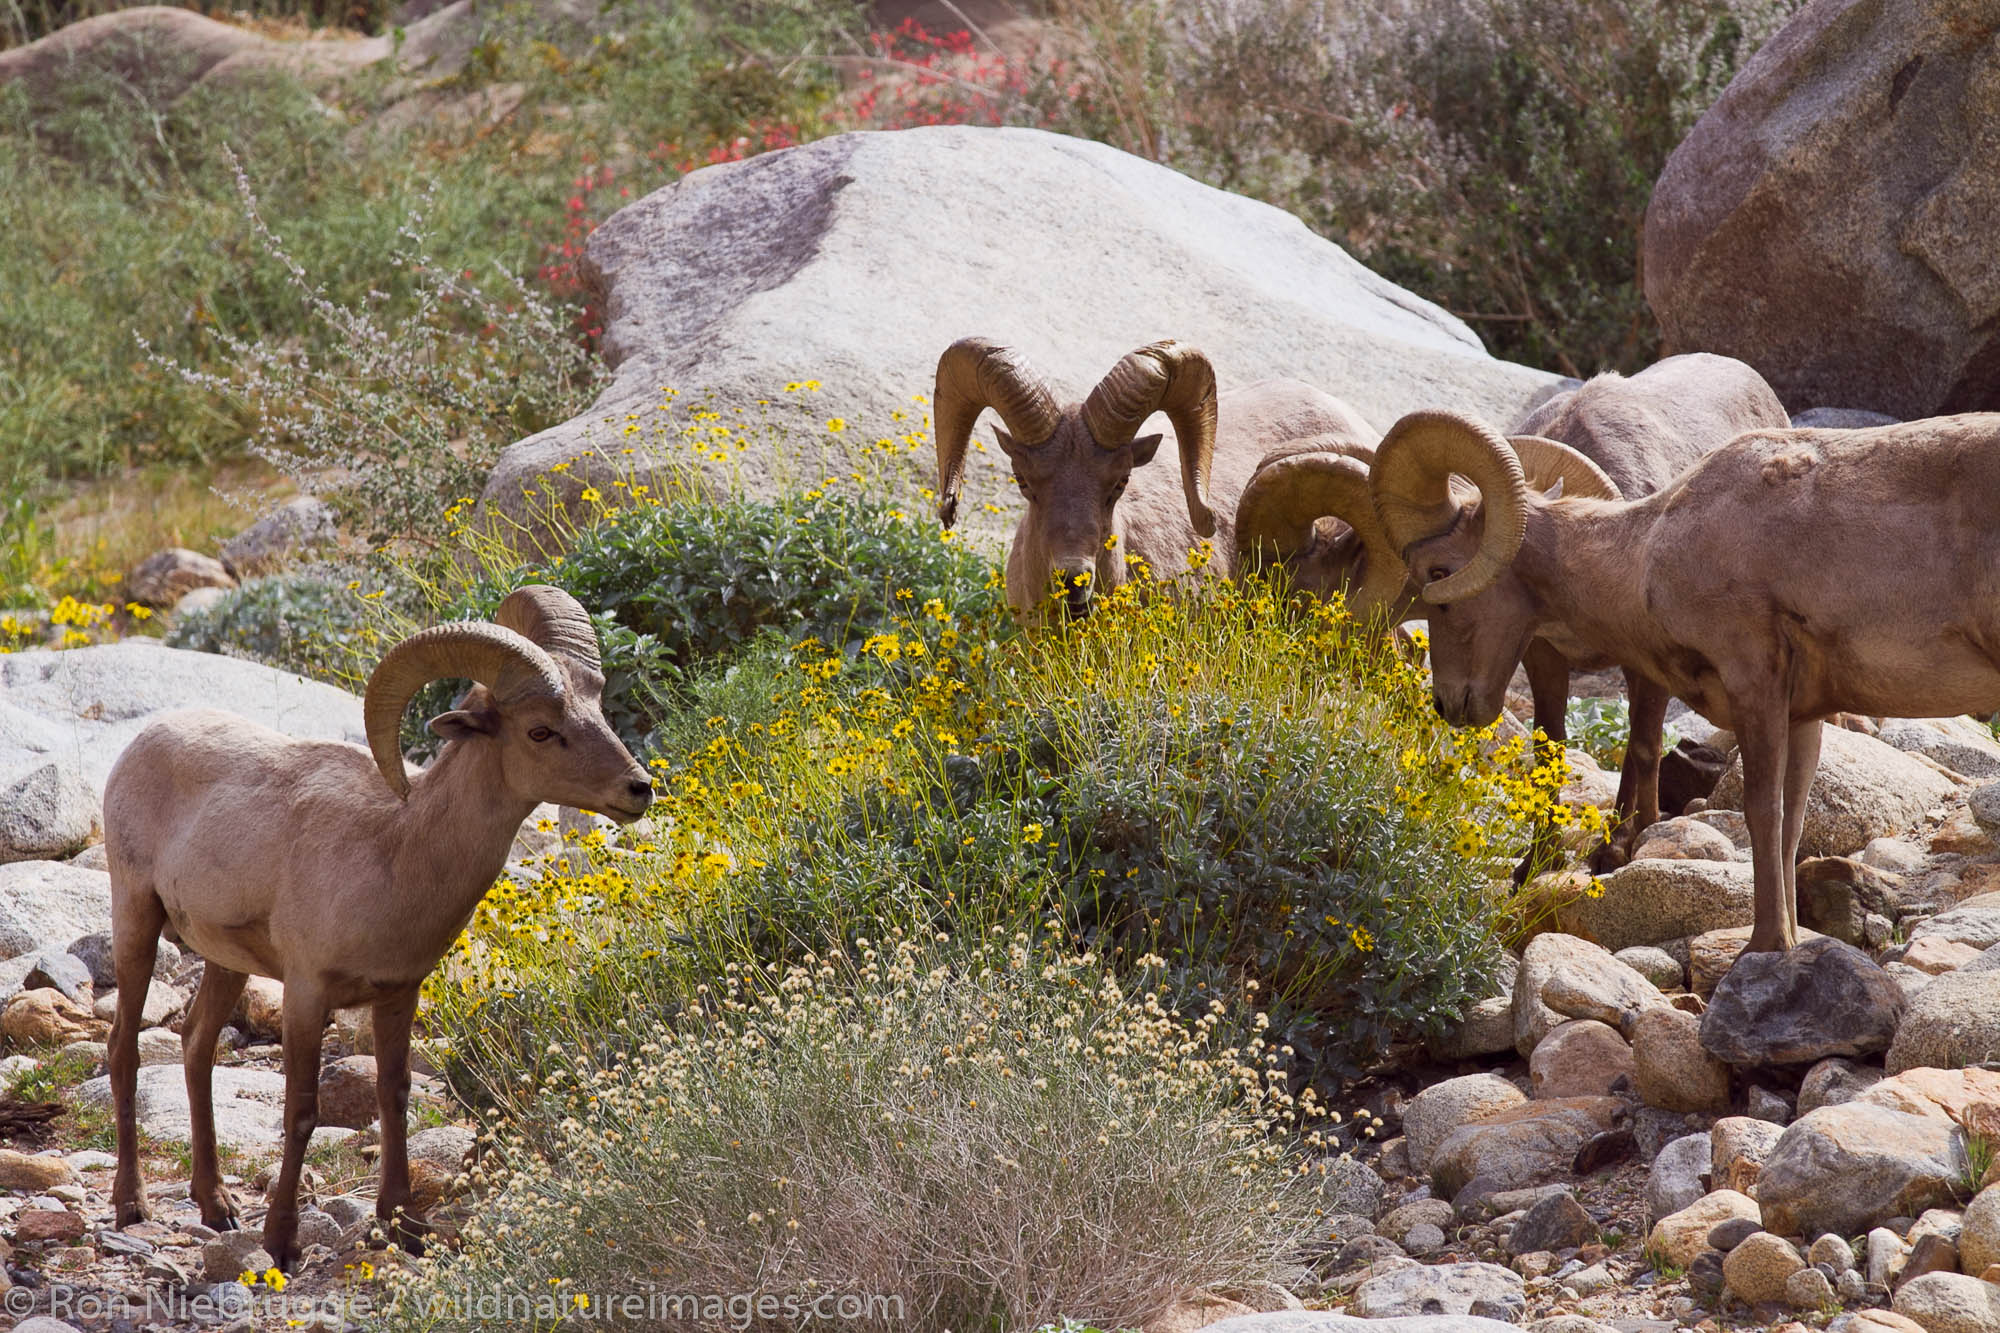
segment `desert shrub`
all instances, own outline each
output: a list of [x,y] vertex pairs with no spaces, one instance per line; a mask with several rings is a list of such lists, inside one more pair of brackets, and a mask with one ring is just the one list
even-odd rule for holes
[[1209,182],[1281,205],[1348,248],[1369,267],[1468,318],[1496,355],[1572,374],[1641,367],[1658,355],[1659,340],[1637,280],[1642,215],[1663,162],[1748,57],[1803,0],[1702,0],[1678,5],[1639,0],[1425,0],[1373,7],[1328,0],[1221,6],[1187,0],[1164,6],[1114,6],[1099,0],[1060,0],[1053,11],[1083,52],[1078,69],[1089,95],[1062,92],[1050,109],[1060,124],[1156,158]]
[[[255,579],[228,591],[208,607],[175,616],[164,638],[167,646],[251,659],[350,689],[359,689],[385,647],[379,630],[380,614],[345,572],[289,572]],[[397,600],[408,602],[407,590]]]
[[1096,958],[1037,935],[1000,933],[960,944],[901,934],[784,968],[732,968],[678,1017],[619,1019],[621,1051],[606,1061],[566,1051],[500,1130],[500,1157],[510,1164],[465,1230],[463,1244],[400,1288],[384,1327],[441,1330],[492,1326],[456,1300],[481,1299],[521,1326],[585,1312],[602,1293],[633,1294],[641,1305],[608,1308],[621,1327],[791,1329],[808,1322],[794,1301],[860,1329],[1033,1329],[1075,1314],[1117,1329],[1143,1325],[1186,1291],[1289,1278],[1316,1223],[1315,1100],[1289,1096],[1282,1060],[1262,1036],[1233,1032],[1221,1004],[1179,1013],[1156,1000],[1146,968],[1115,976]]
[[662,797],[648,821],[606,846],[585,842],[588,870],[557,854],[495,888],[427,995],[455,1082],[471,1096],[539,1072],[549,1046],[593,1050],[632,1006],[671,1008],[729,964],[763,966],[902,930],[964,934],[1055,918],[1116,966],[1157,952],[1182,1003],[1230,994],[1247,978],[1315,1075],[1350,1076],[1397,1038],[1436,1030],[1483,992],[1508,918],[1505,875],[1537,818],[1574,814],[1554,801],[1561,774],[1532,768],[1525,744],[1447,730],[1431,715],[1421,670],[1356,638],[1336,613],[1291,614],[1270,597],[1221,588],[1172,602],[1121,590],[1083,627],[1058,636],[997,640],[976,634],[942,599],[916,605],[849,657],[814,641],[777,648],[768,639],[689,693],[713,713],[683,712],[657,759]]
[[[1623,762],[1630,729],[1629,704],[1623,698],[1603,697],[1571,698],[1566,709],[1566,728],[1570,745],[1585,751],[1607,768],[1615,768]],[[1663,729],[1663,750],[1673,750],[1680,740],[1677,731],[1670,725]]]

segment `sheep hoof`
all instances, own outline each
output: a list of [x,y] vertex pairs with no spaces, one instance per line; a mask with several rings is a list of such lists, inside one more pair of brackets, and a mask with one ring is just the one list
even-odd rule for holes
[[119,1201],[116,1206],[114,1229],[121,1229],[140,1222],[148,1220],[148,1212],[141,1201]]
[[1589,867],[1594,874],[1610,873],[1628,864],[1632,858],[1632,848],[1623,842],[1607,841],[1593,852],[1589,859]]

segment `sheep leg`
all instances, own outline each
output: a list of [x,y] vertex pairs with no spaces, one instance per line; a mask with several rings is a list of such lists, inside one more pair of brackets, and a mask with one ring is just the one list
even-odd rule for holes
[[1799,848],[1810,790],[1820,755],[1822,723],[1814,721],[1793,724],[1789,735],[1785,785],[1782,862],[1785,882],[1783,904],[1787,931],[1795,943],[1798,926],[1798,913],[1796,879]]
[[322,1038],[329,1012],[322,993],[301,979],[285,987],[282,1015],[282,1040],[286,1089],[285,1097],[283,1157],[279,1175],[271,1189],[264,1229],[264,1246],[282,1271],[291,1272],[297,1258],[298,1190],[306,1153],[317,1124],[317,1100]]
[[204,965],[202,979],[183,1022],[184,1070],[189,1099],[192,1158],[191,1196],[199,1206],[204,1225],[219,1231],[238,1227],[236,1205],[221,1182],[215,1137],[212,1098],[212,1066],[219,1034],[247,984],[247,976],[208,961]]
[[1629,862],[1644,831],[1659,820],[1659,779],[1665,712],[1671,697],[1663,687],[1638,673],[1625,671],[1628,698],[1629,732],[1615,808],[1619,821],[1615,830],[1591,858],[1591,868],[1599,873],[1615,870]]
[[[1535,756],[1538,764],[1549,764],[1566,751],[1566,717],[1569,693],[1570,671],[1569,661],[1543,639],[1532,639],[1523,659],[1532,695],[1535,726],[1545,738],[1536,742]],[[1513,872],[1514,883],[1524,883],[1535,867],[1552,865],[1560,850],[1559,836],[1553,823],[1541,821],[1535,830],[1527,853]]]
[[422,1222],[403,1213],[412,1194],[407,1159],[407,1116],[410,1082],[409,1056],[411,1027],[418,1000],[417,990],[376,1004],[373,1013],[378,1083],[377,1090],[381,1129],[380,1180],[376,1213],[383,1231],[412,1253],[422,1254]]
[[148,1217],[140,1167],[136,1117],[137,1040],[156,957],[159,933],[167,917],[159,897],[149,889],[137,896],[120,894],[114,926],[114,961],[118,1001],[110,1038],[108,1062],[113,1098],[119,1163],[112,1193],[116,1227],[121,1228]]
[[1741,707],[1731,698],[1730,714],[1739,721],[1738,742],[1744,773],[1744,812],[1752,844],[1754,887],[1754,918],[1746,952],[1786,951],[1796,945],[1796,930],[1788,905],[1790,877],[1785,861],[1784,813],[1790,728],[1783,698]]

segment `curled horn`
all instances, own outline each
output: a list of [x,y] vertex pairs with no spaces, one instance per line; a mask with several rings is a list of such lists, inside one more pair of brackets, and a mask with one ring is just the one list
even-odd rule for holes
[[974,422],[983,409],[993,407],[1017,441],[1030,448],[1046,442],[1058,426],[1060,411],[1046,383],[1021,353],[985,338],[969,337],[954,342],[938,359],[932,408],[936,438],[938,517],[947,529],[954,523],[963,477],[965,456]]
[[1330,439],[1318,448],[1296,448],[1267,457],[1259,466],[1240,499],[1235,523],[1238,553],[1246,562],[1259,557],[1268,562],[1296,555],[1311,546],[1319,519],[1334,518],[1351,528],[1366,554],[1360,580],[1347,588],[1347,604],[1355,620],[1363,620],[1379,608],[1399,602],[1408,586],[1408,575],[1398,549],[1390,541],[1373,508],[1368,480],[1372,451]]
[[400,797],[407,797],[410,785],[400,747],[401,718],[410,700],[426,683],[439,678],[466,678],[486,685],[502,701],[540,694],[561,697],[565,686],[562,672],[547,652],[513,629],[486,622],[461,622],[431,627],[407,638],[388,652],[371,676],[364,697],[364,723],[370,749],[385,780]]
[[1527,528],[1528,488],[1521,461],[1505,438],[1483,424],[1452,413],[1427,411],[1406,414],[1381,441],[1370,477],[1375,509],[1390,540],[1402,554],[1419,541],[1445,533],[1460,519],[1460,504],[1451,495],[1450,478],[1456,473],[1477,487],[1484,504],[1484,533],[1479,550],[1463,568],[1422,588],[1425,601],[1439,605],[1461,600],[1490,587],[1518,551]]
[[1511,436],[1508,441],[1519,457],[1530,489],[1539,492],[1547,491],[1559,481],[1563,484],[1563,498],[1623,499],[1618,486],[1594,461],[1571,446],[1540,436]]
[[497,609],[492,622],[518,633],[551,654],[563,655],[602,674],[602,664],[596,631],[587,611],[576,599],[562,589],[547,585],[526,585],[510,593]]
[[1206,538],[1215,532],[1215,518],[1206,498],[1214,450],[1217,420],[1217,393],[1214,370],[1206,355],[1193,346],[1165,339],[1129,352],[1089,394],[1082,408],[1083,421],[1098,446],[1117,449],[1130,441],[1147,416],[1162,410],[1172,423],[1179,443],[1183,487],[1190,520],[1197,534]]

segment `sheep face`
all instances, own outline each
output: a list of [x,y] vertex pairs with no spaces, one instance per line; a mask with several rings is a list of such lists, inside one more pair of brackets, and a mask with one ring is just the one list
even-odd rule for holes
[[502,779],[511,792],[530,804],[551,803],[593,811],[627,824],[643,815],[653,800],[652,781],[608,725],[600,706],[603,677],[580,666],[566,663],[563,669],[570,686],[559,696],[536,694],[500,701],[486,685],[475,685],[453,710],[430,720],[429,729],[443,739],[498,746]]
[[1024,446],[1005,430],[996,429],[996,439],[1012,465],[1014,480],[1028,506],[1016,530],[1016,547],[1028,555],[1022,566],[1024,586],[1008,590],[1019,611],[1030,612],[1048,593],[1057,592],[1064,615],[1074,620],[1090,613],[1101,567],[1116,572],[1122,565],[1104,558],[1115,529],[1115,510],[1134,469],[1152,460],[1163,437],[1157,434],[1137,437],[1116,448],[1100,447],[1079,417],[1067,413],[1053,435],[1039,446]]
[[[1434,709],[1453,726],[1484,726],[1494,722],[1502,711],[1508,685],[1535,632],[1536,605],[1523,580],[1509,567],[1482,591],[1465,598],[1427,607]],[[1413,544],[1406,553],[1407,564],[1419,588],[1438,583],[1463,569],[1475,559],[1484,541],[1485,516],[1481,504],[1462,505],[1457,520],[1447,531]]]

